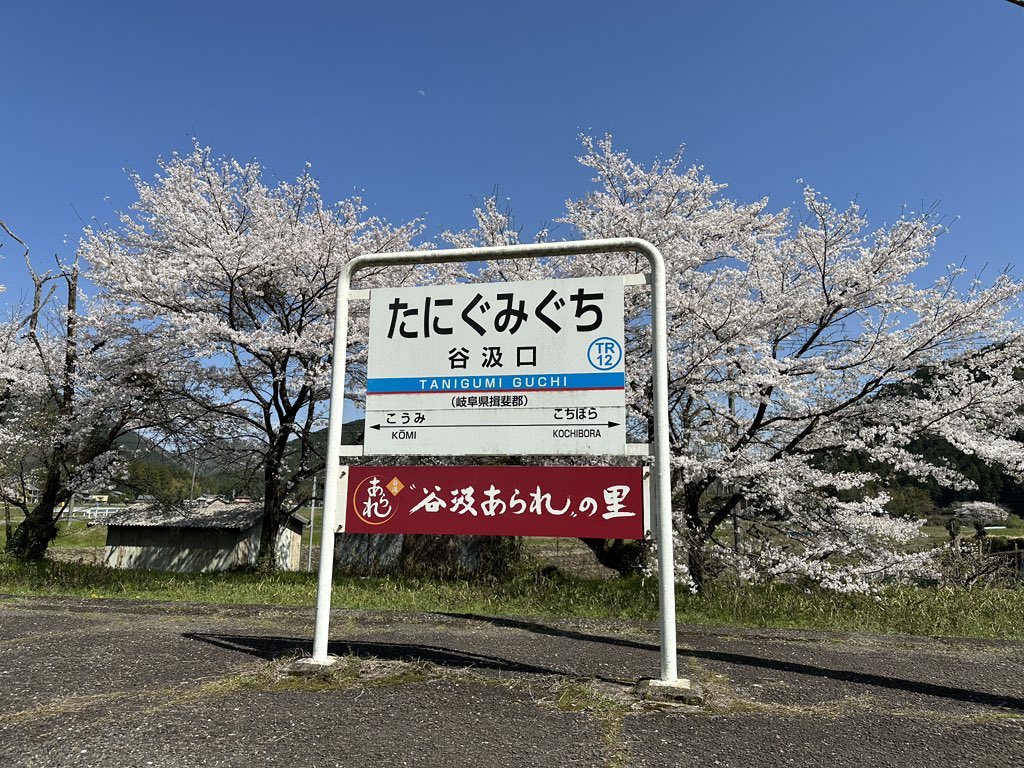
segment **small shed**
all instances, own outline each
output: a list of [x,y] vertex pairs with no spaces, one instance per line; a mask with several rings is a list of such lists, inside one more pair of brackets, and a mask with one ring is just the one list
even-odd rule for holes
[[[235,504],[216,501],[203,506],[167,508],[154,505],[135,505],[107,519],[105,565],[115,568],[161,570],[190,572],[226,570],[233,567],[255,563],[260,543],[263,509],[261,504]],[[294,514],[279,533],[276,549],[278,567],[284,570],[298,570],[300,565],[300,548],[305,520]]]

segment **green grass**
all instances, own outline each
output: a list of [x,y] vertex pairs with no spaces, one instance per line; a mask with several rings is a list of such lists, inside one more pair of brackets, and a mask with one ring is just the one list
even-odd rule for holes
[[56,548],[81,547],[105,547],[107,528],[103,525],[96,525],[90,528],[85,521],[75,521],[69,524],[65,522],[58,523],[59,535],[50,545]]
[[717,587],[700,596],[680,596],[676,615],[683,622],[728,625],[959,637],[1024,640],[1024,589],[927,587],[891,587],[876,595],[834,593],[819,589],[804,590],[783,584],[729,589]]
[[[102,525],[88,526],[86,522],[81,520],[75,520],[69,524],[65,521],[58,522],[58,537],[51,542],[50,546],[56,548],[101,547],[105,546],[107,527]],[[6,530],[2,517],[2,511],[0,511],[0,551],[2,551],[6,542]],[[16,528],[23,518],[22,514],[12,514],[12,528]]]
[[[697,596],[677,589],[677,619],[684,623],[729,626],[827,630],[989,638],[1024,639],[1024,590],[893,587],[878,595],[847,595],[775,585],[734,587],[716,586]],[[550,576],[528,565],[506,582],[396,578],[337,578],[331,599],[335,607],[372,610],[431,611],[509,616],[622,619],[655,621],[658,617],[656,580],[591,579],[555,572]],[[47,562],[27,567],[0,555],[0,593],[15,595],[61,595],[99,599],[128,599],[225,604],[314,605],[317,576],[307,573],[281,573],[266,577],[251,573],[192,574],[112,570],[78,563]],[[100,547],[105,543],[106,528],[77,521],[69,525],[62,523],[53,547]],[[927,530],[936,543],[946,540],[945,529]],[[1014,534],[1024,523],[1014,516],[1010,521]],[[0,524],[0,551],[5,540]]]
[[[990,530],[987,534],[994,537],[1005,536],[1024,536],[1024,519],[1011,513],[1006,521],[992,524],[996,526],[1005,526],[1001,529]],[[941,544],[949,541],[949,533],[944,525],[924,525],[921,530],[922,535],[927,538],[930,543]],[[960,524],[960,535],[969,539],[975,535],[975,528],[973,524]]]
[[[359,609],[468,612],[506,615],[577,616],[647,618],[656,615],[656,587],[651,581],[644,584],[630,580],[591,580],[562,577],[552,580],[526,569],[507,582],[397,578],[336,578],[333,593],[333,606]],[[80,597],[180,601],[227,604],[313,605],[315,600],[316,573],[282,572],[266,576],[248,572],[209,573],[183,573],[119,570],[70,562],[47,561],[29,566],[0,555],[0,592],[15,595],[63,595]]]
[[[842,594],[777,585],[734,587],[715,586],[699,596],[677,590],[677,619],[684,623],[729,626],[875,632],[1024,640],[1024,590],[895,587],[875,596]],[[650,579],[584,579],[523,568],[513,579],[502,582],[388,578],[337,578],[331,604],[340,608],[399,611],[430,611],[509,616],[657,620],[657,583]],[[75,563],[46,562],[27,566],[0,556],[0,592],[15,596],[60,595],[99,599],[129,599],[226,604],[314,605],[317,579],[313,573],[282,573],[266,576],[249,573],[190,574],[115,570]]]

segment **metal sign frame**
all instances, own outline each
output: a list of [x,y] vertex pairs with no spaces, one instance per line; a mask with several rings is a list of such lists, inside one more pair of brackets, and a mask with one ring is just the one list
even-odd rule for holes
[[613,238],[607,239],[507,246],[372,254],[357,256],[347,263],[340,276],[337,285],[327,452],[322,519],[322,529],[312,664],[329,665],[328,644],[337,506],[340,496],[345,367],[352,277],[361,270],[381,266],[447,263],[629,252],[644,255],[650,264],[653,396],[653,423],[652,508],[656,523],[654,532],[658,550],[659,602],[661,637],[661,679],[662,684],[689,686],[688,681],[679,680],[677,670],[675,602],[669,447],[665,266],[662,254],[651,242],[637,238]]

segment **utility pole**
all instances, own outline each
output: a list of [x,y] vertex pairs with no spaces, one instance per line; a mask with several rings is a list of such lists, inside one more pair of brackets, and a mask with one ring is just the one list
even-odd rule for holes
[[315,518],[317,483],[317,476],[313,475],[312,496],[310,510],[309,535],[309,542],[307,554],[307,571],[312,571],[312,560],[313,542]]

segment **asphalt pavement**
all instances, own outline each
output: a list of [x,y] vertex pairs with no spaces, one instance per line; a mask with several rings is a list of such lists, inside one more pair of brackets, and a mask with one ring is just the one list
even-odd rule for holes
[[329,651],[340,659],[331,671],[302,678],[287,673],[289,662],[311,651],[313,609],[0,597],[0,767],[363,766],[818,766],[927,767],[1024,765],[1024,643],[795,631],[679,627],[679,672],[696,680],[705,694],[702,706],[673,705],[643,700],[633,690],[637,680],[659,674],[658,627],[646,623],[335,610]]

